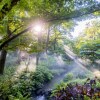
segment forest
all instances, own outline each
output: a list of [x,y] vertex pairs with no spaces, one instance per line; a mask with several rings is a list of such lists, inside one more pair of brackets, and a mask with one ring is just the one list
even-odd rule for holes
[[0,100],[100,100],[100,0],[0,0]]

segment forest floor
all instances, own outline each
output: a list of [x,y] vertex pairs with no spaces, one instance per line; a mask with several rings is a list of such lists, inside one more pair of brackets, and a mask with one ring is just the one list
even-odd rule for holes
[[[81,65],[83,64],[79,62],[77,57],[77,59],[76,60],[76,56],[69,55],[69,54],[66,50],[66,55],[63,56],[66,56],[66,59],[64,61],[63,58],[61,55],[52,54],[54,55],[48,55],[53,59],[55,60],[49,64],[49,68],[52,72],[56,72],[55,76],[53,78],[50,82],[46,83],[42,89],[42,90],[46,92],[51,90],[55,88],[57,84],[59,84],[63,81],[67,74],[68,75],[70,73],[72,73],[74,77],[77,77],[78,75],[83,76],[87,76],[85,75],[89,76],[88,75],[92,76],[92,72],[85,67],[87,66]],[[35,100],[45,100],[45,96],[44,95],[40,95],[36,97]],[[43,53],[40,57],[40,59],[43,59],[47,61],[48,63],[49,61],[49,59],[45,59],[46,57],[46,55],[45,57]],[[69,59],[70,57],[72,59],[68,60]],[[67,59],[67,57],[69,57],[69,58]],[[42,60],[41,61],[42,63]]]
[[[49,83],[45,84],[44,89],[45,91],[49,90],[54,89],[56,84],[58,84],[63,81],[63,80],[68,73],[72,73],[74,77],[75,76],[81,75],[81,76],[85,75],[92,74],[91,71],[90,71],[84,66],[74,57],[73,56],[73,60],[71,57],[70,61],[67,61],[67,59],[64,61],[62,56],[60,55],[51,55],[49,56],[55,60],[55,61],[49,65],[51,67],[49,67],[52,72],[56,72],[56,75],[54,77]],[[43,58],[42,59],[46,57],[43,55],[39,58]],[[67,51],[66,53],[67,58],[68,56]]]

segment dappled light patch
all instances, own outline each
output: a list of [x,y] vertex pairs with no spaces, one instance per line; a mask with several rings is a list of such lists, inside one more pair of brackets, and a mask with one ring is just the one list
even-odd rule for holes
[[[18,67],[16,71],[16,73],[20,74],[21,73],[26,70],[30,72],[32,72],[30,71],[34,72],[36,68],[36,62],[35,58],[32,58],[29,64],[28,61],[26,60],[27,61],[22,61]],[[28,64],[27,66],[27,62]]]
[[100,78],[100,70],[94,69],[93,72],[94,75]]

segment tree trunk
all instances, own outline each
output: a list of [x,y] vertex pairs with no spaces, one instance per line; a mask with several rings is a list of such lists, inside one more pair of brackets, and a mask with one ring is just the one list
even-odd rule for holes
[[37,52],[36,57],[36,65],[40,64],[39,63],[39,52]]
[[47,37],[46,44],[46,53],[47,53],[49,41],[50,29],[49,29],[47,33]]
[[0,74],[3,74],[5,64],[7,52],[6,50],[1,50],[0,59]]
[[40,35],[38,32],[38,38],[37,36],[38,40],[37,42],[38,42],[37,46],[37,50],[36,59],[36,65],[40,64],[39,63],[39,58],[41,49],[42,37],[42,32]]
[[54,44],[54,50],[56,50],[56,39],[55,37]]

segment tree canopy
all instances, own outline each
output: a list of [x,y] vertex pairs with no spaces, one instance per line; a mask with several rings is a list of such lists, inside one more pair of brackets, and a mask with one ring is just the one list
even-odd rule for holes
[[[95,0],[87,0],[89,1],[83,0],[61,0],[37,0],[39,1],[33,0],[35,1],[29,0],[30,1],[24,0],[10,0],[12,1],[7,0],[5,3],[5,0],[2,0],[1,2],[0,11],[1,27],[4,27],[5,31],[7,28],[7,24],[11,29],[12,27],[13,31],[16,30],[17,30],[18,26],[20,26],[22,27],[23,31],[22,32],[20,31],[15,32],[15,35],[12,36],[6,40],[1,43],[0,48],[1,50],[3,46],[4,46],[15,38],[19,36],[19,35],[24,33],[28,31],[32,26],[30,26],[31,22],[37,19],[45,20],[45,22],[55,23],[55,21],[69,20],[75,18],[88,14],[96,12],[100,10],[100,3],[99,3]],[[4,34],[3,30],[0,34]],[[23,24],[24,26],[23,28],[22,26]],[[27,26],[28,23],[29,26]],[[25,28],[26,25],[26,29]]]

